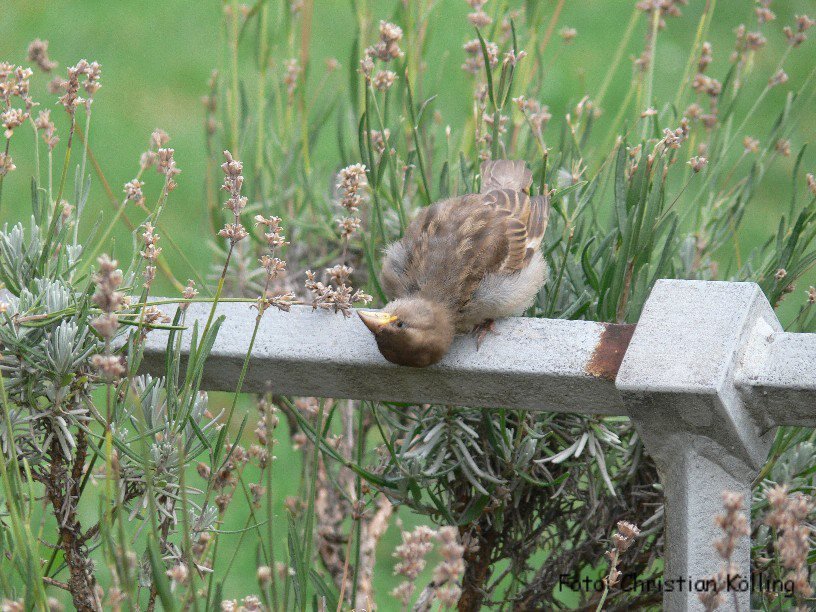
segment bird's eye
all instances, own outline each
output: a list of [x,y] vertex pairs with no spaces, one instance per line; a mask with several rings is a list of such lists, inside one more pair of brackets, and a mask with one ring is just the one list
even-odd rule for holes
[[399,328],[403,328],[405,325],[403,321],[400,320],[396,322],[396,327]]

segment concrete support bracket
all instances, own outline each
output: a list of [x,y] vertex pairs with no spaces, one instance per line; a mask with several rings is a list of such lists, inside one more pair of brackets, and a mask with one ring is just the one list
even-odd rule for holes
[[[661,280],[655,285],[641,316],[617,376],[616,385],[648,451],[656,461],[664,488],[666,508],[666,556],[664,568],[664,608],[668,610],[703,610],[697,593],[688,583],[714,575],[724,567],[712,544],[721,535],[713,520],[722,508],[722,492],[728,490],[744,494],[747,507],[751,499],[751,482],[766,459],[776,425],[744,401],[736,383],[747,361],[763,360],[775,334],[782,331],[772,309],[757,284],[743,283]],[[750,543],[746,537],[732,558],[742,577],[750,576]],[[750,591],[728,594],[726,605],[750,610]]]

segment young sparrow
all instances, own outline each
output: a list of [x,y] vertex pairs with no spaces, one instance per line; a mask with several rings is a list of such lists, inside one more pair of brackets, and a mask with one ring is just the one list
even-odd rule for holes
[[387,247],[381,274],[383,288],[392,300],[380,311],[358,311],[360,318],[374,335],[380,352],[387,360],[400,365],[423,367],[436,363],[448,352],[455,333],[478,332],[476,348],[496,318],[522,314],[531,304],[548,276],[547,266],[539,249],[547,224],[550,208],[548,195],[529,196],[532,174],[523,161],[485,161],[481,167],[482,184],[480,193],[461,196],[437,202],[421,211],[408,227],[403,238]]

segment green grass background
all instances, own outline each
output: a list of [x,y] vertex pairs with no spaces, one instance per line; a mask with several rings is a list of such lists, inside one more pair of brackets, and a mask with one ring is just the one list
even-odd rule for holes
[[[35,37],[49,39],[51,58],[60,62],[58,74],[81,58],[99,61],[103,68],[102,87],[92,108],[91,147],[117,197],[123,183],[134,177],[152,129],[161,127],[171,135],[181,173],[162,221],[192,263],[203,266],[212,260],[204,194],[205,143],[201,100],[212,68],[224,68],[222,3],[211,0],[5,0],[0,21],[0,60],[24,64],[27,43]],[[556,118],[569,110],[585,93],[595,96],[630,16],[633,3],[616,0],[583,0],[566,4],[559,23],[577,28],[578,36],[572,45],[563,48],[556,36],[547,52],[552,59],[542,98]],[[465,18],[468,8],[463,0],[440,0],[429,29],[428,72],[423,94],[440,96],[434,107],[441,112],[443,122],[458,125],[471,106],[469,78],[459,67],[463,60],[462,43],[474,36]],[[328,91],[344,97],[355,23],[350,1],[317,0],[314,19],[312,81],[318,79],[325,57],[337,57],[343,66]],[[680,19],[669,19],[668,28],[659,35],[655,88],[656,107],[672,98],[685,64],[703,2],[693,0]],[[788,203],[792,158],[776,161],[748,212],[739,237],[743,255],[773,232]],[[29,213],[29,180],[34,171],[30,131],[22,130],[12,140],[11,153],[19,169],[5,180],[0,221],[26,220]],[[714,45],[713,76],[723,77],[733,44],[733,31],[739,23],[753,24],[753,2],[746,0],[719,1],[708,38]],[[762,141],[788,90],[796,89],[814,67],[814,40],[792,53],[786,67],[792,81],[770,93],[747,130]],[[816,2],[797,0],[772,3],[778,19],[765,28],[769,46],[757,56],[755,88],[758,93],[786,45],[780,29],[797,14],[814,12]],[[237,550],[236,568],[225,588],[225,596],[238,597],[255,591],[255,549],[249,534]],[[393,524],[382,543],[376,580],[381,610],[395,609],[386,594],[397,582],[391,575],[394,560],[389,556],[400,536]],[[299,458],[285,440],[277,449],[276,494],[278,500],[296,492]],[[611,119],[628,88],[631,63],[625,59],[606,97],[599,130]],[[333,134],[320,140],[314,153],[316,182],[328,186],[337,154]],[[94,175],[88,217],[105,229],[114,212]],[[816,135],[815,108],[800,120],[792,142],[794,151]],[[130,231],[122,224],[114,230],[112,251],[126,259],[130,249]],[[180,281],[192,276],[186,264],[165,245],[164,255]],[[33,94],[46,109],[56,100],[45,92],[46,79],[38,74],[34,79]],[[376,0],[369,3],[377,19],[390,17],[395,1]],[[801,285],[783,308],[783,317],[799,309],[807,287]],[[642,20],[632,42],[631,55],[639,54],[646,22]],[[145,193],[158,193],[160,177],[149,171]],[[248,75],[255,73],[251,47],[241,54]],[[246,513],[238,511],[224,529],[241,529]],[[66,128],[61,107],[53,107],[60,134],[64,139]],[[804,171],[816,170],[812,150],[805,156]],[[281,540],[278,558],[282,556],[285,521],[277,522]],[[162,280],[156,293],[169,292],[171,287]],[[134,209],[128,215],[137,224],[142,216]],[[91,224],[81,228],[81,236],[89,233]]]

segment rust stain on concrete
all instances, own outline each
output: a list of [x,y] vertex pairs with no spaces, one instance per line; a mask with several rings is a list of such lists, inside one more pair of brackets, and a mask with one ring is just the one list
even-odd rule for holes
[[607,323],[596,346],[592,356],[586,367],[586,372],[591,376],[611,381],[615,380],[619,369],[635,329],[635,325],[629,324],[611,324]]

